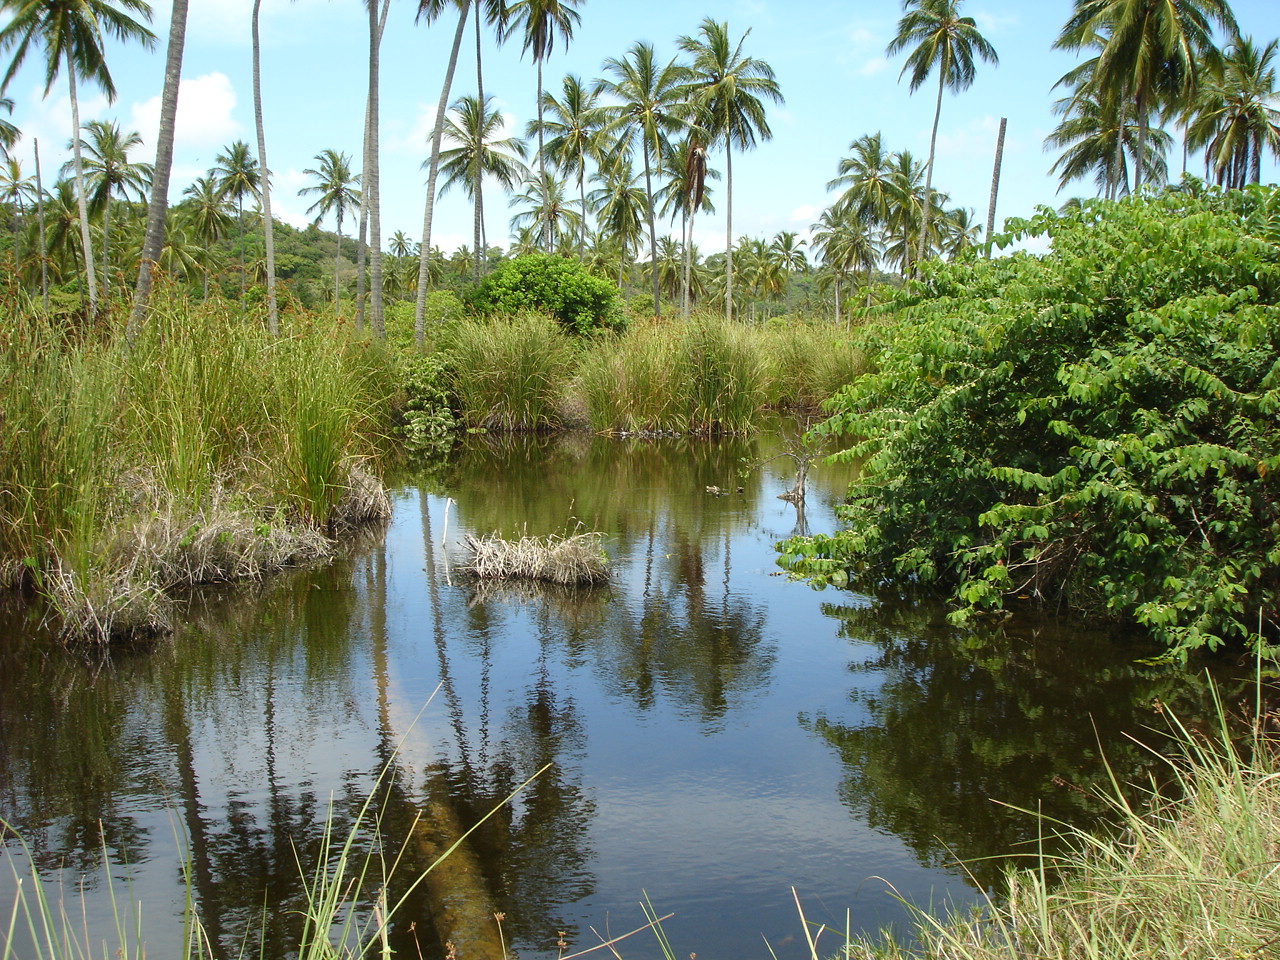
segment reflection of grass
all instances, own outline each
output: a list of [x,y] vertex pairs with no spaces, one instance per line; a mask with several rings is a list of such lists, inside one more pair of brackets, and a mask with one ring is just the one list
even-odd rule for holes
[[1145,805],[1132,804],[1115,778],[1105,798],[1122,830],[1115,839],[1068,828],[1072,852],[1062,857],[1042,857],[1034,868],[1009,871],[1007,897],[973,914],[941,918],[914,908],[913,948],[890,939],[878,944],[840,932],[837,946],[819,944],[824,929],[804,922],[812,960],[821,960],[836,951],[842,958],[946,960],[1131,960],[1173,957],[1207,960],[1280,956],[1280,741],[1257,732],[1241,747],[1225,731],[1214,738],[1199,737],[1174,721],[1182,747],[1181,757],[1169,761],[1172,789],[1146,792]]

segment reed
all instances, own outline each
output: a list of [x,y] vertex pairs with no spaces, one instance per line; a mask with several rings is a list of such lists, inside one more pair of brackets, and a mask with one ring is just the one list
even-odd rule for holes
[[564,389],[572,366],[574,347],[555,319],[535,314],[518,317],[462,321],[442,335],[442,344],[451,356],[450,388],[460,407],[462,420],[474,428],[514,431],[533,431],[553,428],[561,422]]
[[601,433],[628,432],[685,432],[688,426],[685,415],[679,404],[678,363],[678,341],[668,326],[651,322],[634,324],[625,335],[602,337],[593,343],[582,359],[573,391],[582,401],[592,428]]
[[715,318],[696,318],[679,331],[677,370],[679,389],[678,401],[684,412],[689,432],[703,434],[746,432],[750,429],[765,400],[764,364],[753,333],[744,327]]
[[847,334],[826,324],[820,325],[793,322],[767,326],[759,333],[759,346],[765,362],[766,402],[776,408],[815,409],[841,387],[856,380],[867,372],[865,356],[850,343]]
[[602,534],[585,532],[568,536],[525,537],[510,541],[494,535],[478,538],[469,536],[465,542],[473,555],[461,569],[478,580],[532,580],[561,585],[596,585],[608,582],[610,575],[610,562],[602,547]]

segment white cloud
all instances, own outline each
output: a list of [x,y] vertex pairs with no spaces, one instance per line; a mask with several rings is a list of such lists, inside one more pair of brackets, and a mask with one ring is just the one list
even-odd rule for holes
[[789,219],[791,223],[802,223],[807,225],[811,223],[816,219],[819,212],[819,208],[811,204],[807,204],[799,207],[792,211]]
[[[224,73],[216,72],[199,77],[184,79],[180,82],[177,117],[175,124],[175,151],[198,151],[220,146],[238,137],[243,127],[232,117],[238,99],[230,79]],[[159,126],[160,95],[146,101],[132,106],[131,113],[133,127],[139,131],[152,151]]]
[[887,69],[889,65],[888,59],[881,57],[875,57],[866,61],[858,71],[862,76],[872,76],[880,73]]
[[312,220],[304,211],[314,201],[298,194],[300,188],[311,185],[311,178],[299,170],[292,167],[282,173],[278,172],[273,176],[272,209],[273,216],[298,229],[305,229]]

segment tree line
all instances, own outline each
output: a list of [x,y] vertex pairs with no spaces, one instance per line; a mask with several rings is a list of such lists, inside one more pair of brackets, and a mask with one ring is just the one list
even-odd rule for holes
[[[687,312],[698,299],[720,301],[728,318],[749,298],[779,294],[789,307],[790,278],[809,266],[797,235],[733,239],[733,157],[772,137],[767,109],[784,101],[771,65],[746,51],[750,36],[709,17],[677,41],[670,58],[645,41],[603,61],[598,78],[565,75],[555,91],[544,86],[543,65],[557,43],[571,43],[583,0],[420,0],[416,16],[430,26],[450,12],[457,18],[429,150],[422,242],[397,234],[383,253],[378,196],[378,53],[390,1],[369,0],[369,94],[361,162],[332,147],[319,152],[303,192],[315,199],[307,213],[336,220],[334,301],[341,299],[343,223],[354,219],[358,321],[381,335],[384,298],[413,295],[417,336],[422,338],[426,298],[442,258],[431,243],[435,199],[454,188],[465,193],[473,208],[473,246],[459,253],[477,282],[492,259],[484,225],[485,184],[500,186],[510,199],[510,250],[559,252],[625,284],[635,269],[646,271],[655,314],[665,298]],[[120,266],[136,271],[135,316],[144,301],[151,268],[200,281],[206,296],[217,243],[237,232],[239,289],[246,292],[245,201],[252,203],[264,254],[259,270],[274,330],[277,272],[259,69],[258,0],[251,18],[257,151],[241,140],[225,147],[206,176],[186,187],[174,217],[165,208],[187,0],[174,0],[156,164],[129,161],[138,135],[105,120],[79,124],[77,86],[88,81],[115,99],[103,38],[154,45],[145,0],[4,0],[0,50],[11,54],[1,93],[33,50],[42,52],[46,94],[65,75],[73,112],[72,160],[47,192],[37,169],[32,177],[12,152],[20,131],[0,119],[0,201],[7,204],[20,283],[47,290],[50,280],[79,287],[89,315],[98,313],[100,295],[125,290]],[[1068,93],[1054,104],[1061,121],[1047,139],[1061,187],[1091,176],[1100,195],[1116,196],[1167,181],[1172,124],[1182,132],[1183,152],[1202,154],[1206,178],[1231,188],[1259,180],[1262,153],[1280,154],[1274,63],[1277,40],[1261,45],[1242,33],[1226,0],[1188,0],[1175,6],[1148,0],[1076,0],[1054,46],[1088,56],[1057,84]],[[957,0],[906,0],[888,55],[906,54],[900,75],[914,92],[935,76],[937,88],[929,151],[925,159],[887,148],[878,132],[854,139],[827,186],[838,197],[817,217],[809,244],[824,289],[832,287],[837,321],[843,303],[871,303],[876,269],[909,277],[928,258],[955,256],[992,238],[968,208],[949,208],[949,195],[933,186],[943,91],[962,92],[973,82],[980,62],[998,64],[998,54]],[[508,136],[483,82],[481,39],[486,33],[520,46],[535,62],[537,115],[520,137]],[[697,215],[715,211],[713,182],[724,181],[725,252],[702,260],[691,239]],[[463,42],[470,28],[475,40],[475,92],[451,96]],[[681,234],[659,236],[659,220],[678,219]],[[149,203],[148,215],[129,223],[132,204]],[[416,256],[417,276],[405,265]]]

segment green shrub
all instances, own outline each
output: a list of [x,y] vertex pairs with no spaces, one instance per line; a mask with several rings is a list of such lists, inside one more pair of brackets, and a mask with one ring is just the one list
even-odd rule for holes
[[592,276],[576,261],[545,254],[528,254],[505,262],[486,277],[474,294],[473,304],[480,313],[514,315],[534,311],[547,313],[572,332],[584,334],[600,329],[619,328],[624,322],[618,303],[616,287],[608,281]]
[[1280,445],[1280,195],[1274,187],[1225,192],[1189,187],[1157,197],[1114,202],[1092,201],[1062,216],[1045,209],[1015,232],[1051,241],[1051,253],[931,266],[922,282],[895,295],[886,321],[862,329],[858,339],[875,369],[827,404],[830,417],[819,430],[853,439],[843,456],[866,458],[843,515],[848,527],[835,535],[791,540],[780,547],[793,570],[816,579],[911,580],[948,587],[959,607],[958,620],[1027,597],[1144,625],[1176,655],[1230,641],[1259,645],[1276,636],[1280,572],[1280,504],[1275,496]]

